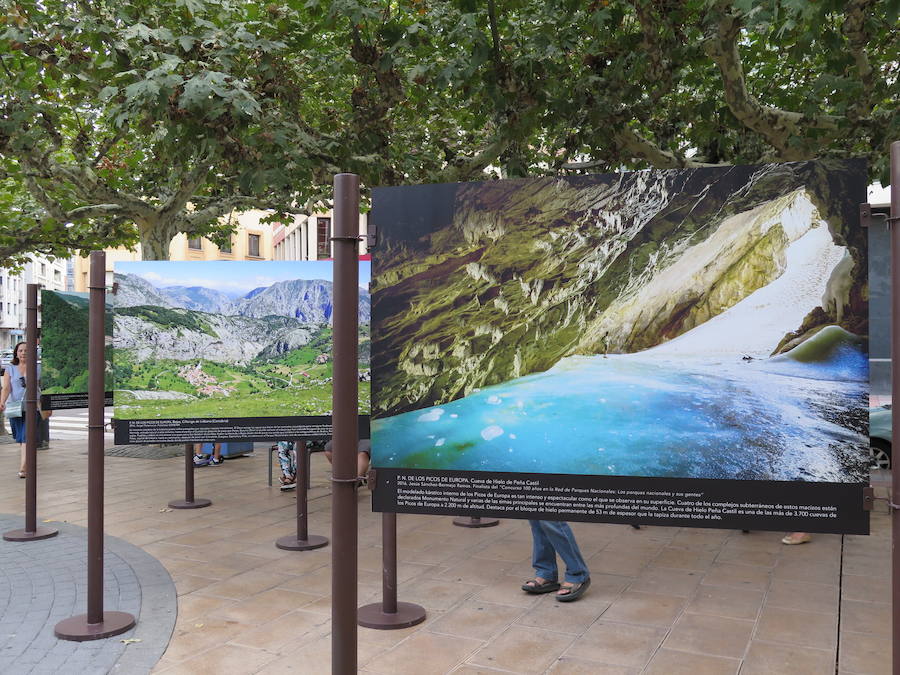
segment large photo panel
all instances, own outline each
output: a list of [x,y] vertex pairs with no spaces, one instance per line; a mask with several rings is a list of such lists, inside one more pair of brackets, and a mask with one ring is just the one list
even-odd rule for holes
[[[261,441],[275,439],[326,439],[331,437],[333,344],[333,264],[328,261],[145,261],[115,263],[116,294],[112,297],[114,324],[112,359],[114,375],[115,437],[116,443],[165,443],[222,441]],[[370,400],[369,339],[370,304],[368,290],[370,263],[360,261],[359,343],[359,420],[361,436],[368,437]]]
[[865,163],[849,160],[385,188],[374,190],[371,219],[379,234],[373,269],[373,466],[377,467],[376,510],[822,532],[869,532],[863,489],[868,485],[868,306],[866,237],[858,222],[858,205],[865,200]]
[[[45,410],[88,408],[88,344],[89,294],[85,292],[69,292],[49,290],[41,290],[41,358],[42,362],[40,408]],[[112,405],[112,374],[108,361],[105,376],[105,405]],[[105,331],[107,346],[111,343],[112,319],[108,303],[105,321]]]

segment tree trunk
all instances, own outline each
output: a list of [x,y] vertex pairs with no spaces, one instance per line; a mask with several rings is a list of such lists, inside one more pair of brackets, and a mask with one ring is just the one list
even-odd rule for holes
[[141,251],[143,260],[168,260],[170,256],[169,253],[169,246],[172,239],[177,233],[174,228],[170,224],[159,222],[148,222],[139,224]]

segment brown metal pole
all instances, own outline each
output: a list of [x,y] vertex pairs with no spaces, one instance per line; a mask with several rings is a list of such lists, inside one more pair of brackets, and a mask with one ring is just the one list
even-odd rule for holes
[[182,500],[174,500],[169,502],[168,507],[176,509],[191,509],[207,507],[211,505],[211,500],[202,498],[195,498],[194,483],[194,465],[193,460],[194,452],[192,443],[185,443],[185,498]]
[[55,633],[58,638],[80,641],[99,639],[123,633],[135,625],[134,616],[124,612],[104,612],[103,602],[104,514],[104,414],[105,397],[104,376],[106,367],[104,330],[106,281],[105,252],[92,252],[90,258],[88,357],[88,505],[87,562],[87,614],[66,619],[56,624]]
[[397,514],[385,512],[382,516],[383,538],[383,612],[396,615],[397,609]]
[[[890,148],[891,199],[890,221],[891,251],[891,354],[892,378],[892,427],[900,430],[900,219],[900,159],[900,141],[894,141]],[[893,618],[892,643],[893,671],[894,675],[900,675],[900,547],[900,515],[895,511],[892,517],[892,611]],[[900,504],[900,479],[892,475],[891,502],[894,505]],[[892,461],[892,474],[897,471],[896,466]]]
[[194,491],[193,454],[193,444],[185,444],[185,502],[194,502]]
[[37,526],[36,504],[37,496],[37,469],[38,397],[38,359],[37,340],[38,296],[39,284],[26,284],[26,338],[27,360],[25,371],[26,382],[25,401],[25,420],[26,428],[25,461],[26,480],[25,485],[25,529],[9,531],[2,536],[9,541],[29,541],[49,538],[58,534],[58,529]]
[[383,545],[383,595],[381,603],[374,603],[361,607],[358,612],[358,624],[364,627],[378,629],[397,629],[410,627],[424,621],[427,615],[424,608],[416,604],[397,601],[397,513],[383,512],[382,517]]
[[307,518],[308,508],[308,480],[309,452],[307,448],[305,439],[299,439],[295,444],[297,454],[295,475],[296,485],[296,536],[290,535],[279,538],[276,542],[276,547],[286,550],[295,550],[299,551],[316,549],[327,545],[329,540],[325,537],[317,535],[309,535]]
[[88,584],[87,623],[96,624],[103,621],[103,570],[104,502],[104,450],[103,421],[105,357],[104,317],[105,293],[105,253],[95,251],[90,258],[90,280],[88,380],[89,409],[88,413]]
[[333,334],[333,425],[332,559],[332,675],[354,675],[357,671],[357,605],[358,525],[356,495],[358,428],[358,329],[359,176],[352,174],[337,174],[334,179],[334,225],[333,248],[334,265],[333,282],[334,293]]
[[26,428],[26,523],[25,528],[27,532],[35,532],[37,528],[36,508],[37,488],[37,479],[36,475],[37,461],[36,452],[38,427],[38,367],[37,335],[38,299],[39,284],[28,284],[26,288],[26,348],[28,354],[26,368],[25,416]]

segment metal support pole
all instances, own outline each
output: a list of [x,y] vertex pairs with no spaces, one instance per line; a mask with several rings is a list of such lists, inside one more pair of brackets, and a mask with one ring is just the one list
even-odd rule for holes
[[194,453],[192,444],[188,442],[185,446],[185,498],[182,500],[174,500],[169,502],[168,507],[175,509],[193,509],[206,507],[211,505],[211,500],[202,498],[195,498],[194,493],[194,473],[195,467],[193,461]]
[[355,675],[357,671],[357,607],[358,523],[356,493],[358,428],[358,330],[359,177],[354,174],[337,174],[334,180],[334,241],[333,384],[333,399],[332,582],[332,675]]
[[36,506],[37,494],[37,436],[39,427],[38,414],[38,361],[37,338],[38,296],[39,284],[28,284],[26,288],[26,340],[27,360],[25,369],[26,387],[24,402],[25,406],[26,439],[25,448],[25,528],[6,532],[2,537],[8,541],[30,541],[46,539],[59,534],[57,529],[37,526]]
[[103,603],[104,513],[104,412],[105,396],[104,377],[106,364],[104,320],[105,316],[105,252],[92,252],[90,258],[89,348],[88,359],[88,506],[87,613],[61,621],[54,627],[57,638],[78,641],[96,640],[120,634],[129,630],[136,624],[132,614],[122,612],[104,612]]
[[458,517],[453,519],[453,524],[457,526],[469,528],[481,528],[490,527],[498,525],[500,521],[497,519],[492,518],[470,517]]
[[[900,429],[900,348],[900,141],[894,141],[890,148],[891,199],[890,221],[891,253],[891,312],[892,422],[893,428]],[[892,513],[892,614],[893,618],[892,643],[893,671],[894,675],[900,675],[900,597],[900,525],[900,516],[895,509]],[[900,479],[892,475],[891,500],[891,505],[900,505]],[[896,465],[892,465],[892,474],[897,472]]]
[[417,604],[397,601],[397,518],[396,513],[383,512],[382,517],[383,539],[383,597],[381,603],[375,603],[361,607],[358,612],[358,622],[360,626],[376,629],[400,629],[416,625],[426,619],[426,610]]
[[279,538],[276,542],[276,547],[286,550],[302,551],[320,548],[328,544],[329,540],[325,537],[317,535],[309,535],[307,518],[308,510],[308,492],[309,452],[305,440],[301,439],[295,442],[297,456],[295,477],[296,483],[296,535],[289,535]]

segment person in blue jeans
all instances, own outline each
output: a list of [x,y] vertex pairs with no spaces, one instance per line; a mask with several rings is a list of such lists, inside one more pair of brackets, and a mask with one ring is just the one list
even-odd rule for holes
[[[567,523],[562,521],[529,520],[533,541],[532,565],[535,571],[535,577],[525,582],[521,587],[526,593],[537,594],[547,593],[557,591],[556,600],[562,602],[575,601],[585,593],[590,585],[590,577],[588,569],[571,529]],[[566,566],[564,583],[559,582],[556,556],[558,552]]]

